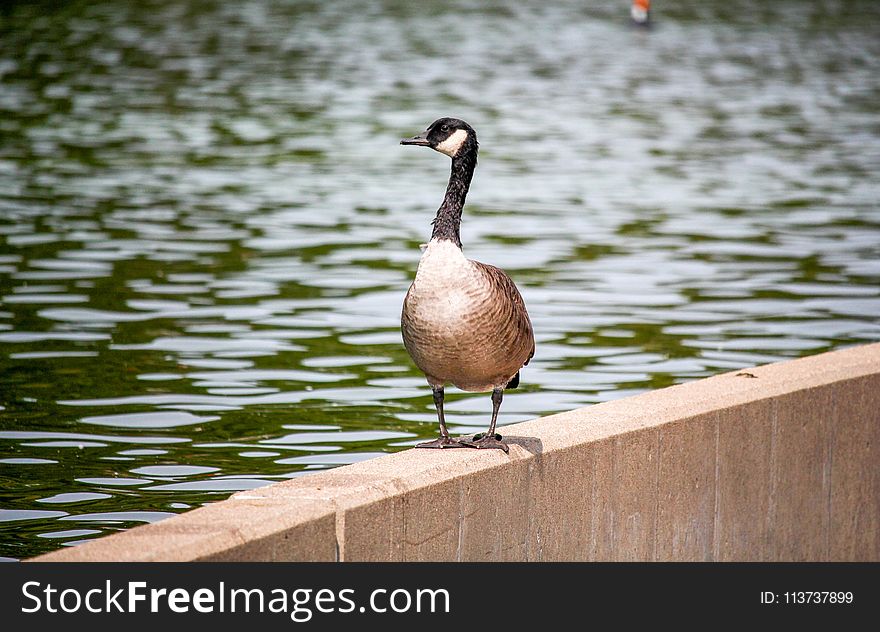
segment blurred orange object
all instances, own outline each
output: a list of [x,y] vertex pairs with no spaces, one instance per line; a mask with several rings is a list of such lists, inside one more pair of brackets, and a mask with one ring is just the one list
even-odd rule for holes
[[644,24],[648,22],[649,18],[650,4],[650,0],[633,0],[631,7],[631,16],[634,21],[640,24]]

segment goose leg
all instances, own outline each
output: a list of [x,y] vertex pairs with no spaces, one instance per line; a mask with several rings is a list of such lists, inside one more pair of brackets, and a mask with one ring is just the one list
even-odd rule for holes
[[466,447],[457,439],[451,438],[446,427],[443,409],[444,393],[444,387],[433,388],[433,397],[438,416],[441,436],[437,439],[429,442],[419,443],[414,447],[421,448],[459,448]]
[[493,389],[492,396],[493,409],[490,427],[486,433],[481,435],[476,435],[473,440],[464,442],[467,446],[486,449],[494,448],[503,450],[506,453],[510,452],[508,446],[501,441],[501,436],[495,433],[495,429],[499,410],[503,395],[503,387],[497,387]]

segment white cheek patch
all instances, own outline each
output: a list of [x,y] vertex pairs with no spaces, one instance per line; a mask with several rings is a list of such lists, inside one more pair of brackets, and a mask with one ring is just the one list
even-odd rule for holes
[[434,148],[438,151],[451,157],[455,156],[468,137],[468,131],[461,129],[459,129],[441,143],[440,143]]

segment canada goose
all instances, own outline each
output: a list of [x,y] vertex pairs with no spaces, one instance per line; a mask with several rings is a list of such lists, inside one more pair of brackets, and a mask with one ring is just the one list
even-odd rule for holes
[[[425,375],[432,389],[440,427],[440,438],[415,446],[425,448],[452,448],[465,447],[509,449],[494,432],[504,389],[518,387],[519,371],[533,357],[535,346],[532,327],[523,299],[510,277],[499,268],[467,259],[461,251],[460,228],[462,210],[477,161],[478,145],[475,130],[464,121],[453,118],[441,118],[432,123],[423,134],[399,141],[403,145],[425,146],[452,157],[451,173],[445,196],[433,222],[432,236],[420,260],[416,276],[404,299],[401,320],[404,345],[417,366]],[[443,411],[444,387],[448,382],[465,391],[492,391],[493,413],[488,431],[469,440],[452,438],[447,431]]]

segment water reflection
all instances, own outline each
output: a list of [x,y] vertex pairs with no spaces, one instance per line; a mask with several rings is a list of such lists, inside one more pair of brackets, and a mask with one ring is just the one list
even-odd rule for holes
[[[24,3],[4,8],[0,28],[0,408],[0,555],[21,558],[212,502],[230,493],[405,448],[436,433],[430,393],[403,350],[398,327],[400,305],[445,183],[446,165],[438,156],[401,153],[396,140],[445,113],[461,116],[477,127],[483,148],[461,235],[469,256],[507,268],[522,290],[535,325],[539,348],[520,389],[505,396],[501,425],[747,366],[880,339],[880,221],[878,217],[880,42],[871,26],[880,16],[876,3],[776,3],[733,11],[721,0],[658,8],[657,28],[646,33],[627,28],[626,5],[525,2],[499,6],[461,0],[431,10],[409,3],[154,2],[147,5],[76,3],[59,8]],[[489,396],[451,391],[446,399],[451,430],[462,433],[485,429]]]

